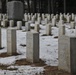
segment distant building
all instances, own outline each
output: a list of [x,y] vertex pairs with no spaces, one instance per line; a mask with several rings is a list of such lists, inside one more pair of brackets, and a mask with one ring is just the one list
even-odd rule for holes
[[[53,14],[60,13],[69,13],[67,12],[72,13],[76,13],[76,1],[74,0],[17,0],[18,1],[22,1],[24,4],[25,12],[34,13],[55,13]],[[14,1],[12,0],[0,0],[0,12],[5,13],[7,11],[6,8],[7,5],[6,5],[8,1]],[[15,0],[15,1],[16,1],[16,0]]]

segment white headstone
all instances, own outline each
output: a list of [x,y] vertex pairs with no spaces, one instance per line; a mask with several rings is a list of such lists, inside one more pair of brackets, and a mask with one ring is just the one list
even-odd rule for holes
[[27,22],[25,24],[25,29],[26,31],[30,31],[31,27],[30,28],[30,24],[31,23]]
[[17,21],[17,29],[20,30],[22,29],[22,21]]
[[24,19],[27,23],[28,19],[28,15],[26,13],[24,16]]
[[39,33],[34,31],[32,32],[27,32],[26,37],[26,60],[33,63],[38,62],[39,62]]
[[51,23],[50,23],[46,25],[46,35],[51,35],[51,26],[52,28]]
[[39,32],[39,24],[35,24],[35,31],[38,32]]
[[14,20],[10,20],[9,22],[9,26],[12,27],[14,26]]
[[70,25],[71,28],[74,29],[75,29],[75,22],[71,22]]
[[74,22],[75,16],[72,12],[72,19]]
[[16,29],[12,28],[8,28],[7,31],[7,54],[10,55],[16,54],[17,50],[16,52],[17,49],[16,44]]
[[55,15],[53,19],[52,17],[52,26],[55,26],[56,24],[56,20]]

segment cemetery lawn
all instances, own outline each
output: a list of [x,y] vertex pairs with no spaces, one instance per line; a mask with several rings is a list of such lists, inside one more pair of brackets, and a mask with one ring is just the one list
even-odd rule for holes
[[[7,40],[6,29],[4,28],[2,28],[2,47],[4,48],[0,49],[0,75],[72,75],[64,71],[60,70],[58,70],[58,27],[52,27],[52,35],[48,36],[46,36],[46,29],[45,25],[40,25],[40,62],[38,63],[33,63],[33,64],[26,61],[26,32],[25,32],[22,30],[17,30],[17,53],[19,53],[12,56],[8,56],[6,52],[7,52]],[[66,31],[69,36],[72,32],[72,35],[75,35],[73,34],[75,30],[74,29],[70,29],[68,23],[66,26]],[[35,24],[31,24],[32,29],[34,25]],[[24,29],[24,27],[21,28]]]

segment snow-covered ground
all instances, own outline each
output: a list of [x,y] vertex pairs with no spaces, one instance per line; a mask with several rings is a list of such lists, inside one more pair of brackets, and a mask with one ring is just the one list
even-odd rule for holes
[[[46,34],[46,26],[42,25],[40,25],[40,29],[41,27],[40,32],[40,59],[42,59],[45,63],[46,64],[52,66],[58,66],[58,38],[53,38],[56,36],[58,36],[58,28],[56,27],[52,27],[52,36],[43,36],[41,35]],[[26,59],[26,47],[23,47],[19,44],[25,44],[26,46],[26,32],[24,32],[21,30],[17,30],[17,51],[20,55],[21,53],[21,55],[6,57],[2,58],[0,56],[0,65],[12,65],[17,61],[15,60]],[[44,67],[33,67],[30,65],[24,66],[26,65],[22,66],[10,66],[7,68],[17,68],[17,70],[10,71],[8,70],[0,70],[0,75],[35,75],[37,72],[38,74],[43,72],[44,71]],[[7,52],[7,41],[6,37],[7,39],[6,30],[5,28],[2,28],[2,47],[4,47],[4,49],[0,50],[0,54],[3,53]],[[69,34],[74,33],[75,30],[73,29],[69,29],[69,25],[66,25],[66,33]],[[23,28],[24,30],[24,27]]]

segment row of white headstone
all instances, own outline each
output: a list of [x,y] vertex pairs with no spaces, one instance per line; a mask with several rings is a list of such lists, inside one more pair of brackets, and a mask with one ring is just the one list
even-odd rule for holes
[[[71,36],[73,37],[66,35],[65,34],[65,26],[61,23],[63,22],[58,23],[61,25],[59,25],[59,29],[58,44],[58,53],[59,57],[58,58],[59,62],[58,66],[60,70],[61,69],[69,72],[76,73],[76,45],[75,47],[76,43],[76,36]],[[36,31],[28,31],[26,34],[26,57],[27,61],[34,63],[35,62],[39,62],[39,33]],[[8,55],[12,55],[17,53],[16,38],[16,29],[15,29],[11,27],[12,28],[8,28],[7,31],[7,53]],[[47,34],[51,31],[50,28],[51,30],[51,25],[49,24],[47,24],[46,30],[48,30]],[[1,46],[1,35],[0,37],[0,48]],[[1,34],[1,28],[0,30],[0,36]]]
[[[72,13],[71,15],[68,14],[66,15],[66,14],[60,14],[60,15],[57,14],[55,16],[54,14],[51,14],[51,15],[50,14],[42,14],[41,16],[39,13],[38,14],[35,14],[33,15],[33,14],[30,15],[30,14],[26,14],[26,13],[24,14],[24,20],[23,21],[17,21],[16,25],[17,25],[17,29],[21,29],[22,25],[23,25],[23,21],[25,22],[26,30],[27,30],[27,28],[30,28],[30,26],[29,25],[30,23],[34,23],[34,24],[41,24],[41,23],[47,25],[48,24],[51,23],[52,26],[57,26],[58,27],[59,24],[57,24],[61,22],[61,23],[64,23],[66,19],[67,23],[69,23],[69,24],[71,28],[75,28],[75,25],[76,25],[76,17],[75,14]],[[8,25],[10,25],[10,27],[13,27],[14,26],[15,21],[11,20],[8,21],[8,18],[6,14],[5,15],[2,15],[2,16],[4,16],[4,17],[1,17],[1,14],[0,14],[0,22],[1,24],[0,25],[4,27],[7,27]],[[42,23],[43,20],[45,21]],[[44,17],[44,19],[42,19]],[[30,16],[30,19],[29,16]],[[42,16],[44,16],[42,17]],[[2,18],[4,18],[2,19]],[[70,17],[69,16],[70,16]],[[31,22],[30,22],[31,21]]]
[[[47,23],[49,24],[46,24],[46,34],[49,35],[51,34],[51,25],[52,27],[51,23]],[[25,31],[30,31],[31,29],[30,22],[25,22]],[[39,22],[37,21],[36,20],[34,30],[38,32],[39,32],[40,26]],[[22,29],[22,21],[17,21],[17,29],[20,30]],[[8,27],[14,27],[14,21],[12,20],[10,20],[9,23],[10,26]],[[3,27],[7,26],[7,21],[2,21],[3,25]]]
[[[76,45],[75,47],[76,40],[76,36],[73,37],[65,35],[65,25],[64,27],[63,25],[59,27],[59,35],[58,38],[59,36],[58,44],[59,49],[58,47],[58,49],[59,53],[58,51],[59,59],[59,65],[58,65],[60,70],[61,69],[62,69],[69,72],[73,72],[76,73],[76,57],[75,59],[76,55],[75,57],[76,53],[75,55],[76,51]],[[26,59],[30,62],[34,63],[35,62],[39,62],[39,33],[35,31],[31,32],[30,30],[28,33],[27,31],[26,38]],[[7,29],[7,53],[8,55],[12,55],[16,53],[17,48],[16,47],[16,30],[12,28],[8,28],[10,29]]]
[[[70,20],[71,20],[76,22],[76,15],[72,13],[73,14],[66,13],[68,14],[63,13],[65,14],[61,14],[60,12],[59,16],[57,13],[56,15],[52,14],[51,15],[49,14],[42,14],[40,16],[40,13],[31,14],[33,13],[29,14],[30,13],[26,14],[25,12],[24,17],[25,22],[26,21],[31,20],[38,20],[39,17],[41,20],[45,20],[45,18],[49,19],[47,20],[50,21],[54,18],[57,20],[63,20],[61,19],[65,20],[66,19],[68,23]],[[29,18],[29,16],[30,16],[30,17]]]
[[[65,14],[66,13],[62,14],[60,12],[59,16],[57,13],[56,15],[52,14],[51,15],[49,14],[44,14],[40,15],[40,13],[38,13],[32,14],[34,13],[28,14],[30,13],[26,14],[25,12],[23,21],[27,22],[28,21],[32,21],[30,22],[35,23],[36,20],[40,25],[41,21],[43,21],[44,20],[46,25],[47,23],[51,22],[54,27],[58,21],[59,22],[60,20],[64,20],[62,21],[69,23],[72,21],[76,23],[76,15],[72,13],[71,16],[69,13]],[[5,14],[0,14],[0,21],[8,21],[8,16]]]

